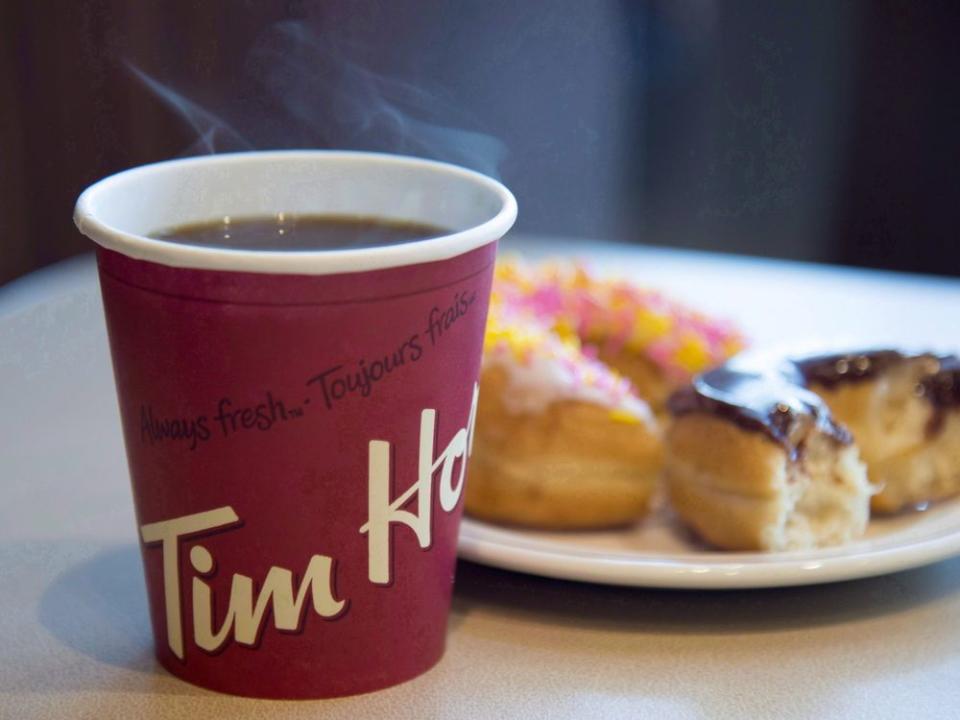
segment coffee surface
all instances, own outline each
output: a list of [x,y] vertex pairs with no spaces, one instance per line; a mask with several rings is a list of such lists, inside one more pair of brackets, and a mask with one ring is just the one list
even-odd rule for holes
[[271,216],[237,218],[225,217],[210,221],[165,229],[149,234],[152,238],[183,244],[207,247],[249,250],[297,251],[320,250],[342,250],[388,246],[438,237],[450,233],[445,229],[425,224],[365,216],[339,215],[314,215],[278,213]]

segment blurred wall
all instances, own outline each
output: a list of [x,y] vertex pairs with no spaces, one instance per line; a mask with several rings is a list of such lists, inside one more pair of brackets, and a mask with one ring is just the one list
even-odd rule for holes
[[794,2],[748,1],[707,3],[697,0],[679,0],[650,4],[626,3],[642,72],[637,75],[636,116],[644,118],[644,131],[632,148],[634,210],[627,231],[633,240],[804,259],[833,260],[836,240],[834,229],[839,187],[847,159],[843,148],[850,133],[859,37],[857,5],[829,0]]
[[521,201],[519,231],[595,237],[960,275],[952,212],[960,199],[956,177],[959,47],[953,40],[960,4],[814,0],[715,0],[547,0],[543,2],[400,0],[265,3],[248,0],[85,0],[54,2],[3,0],[0,14],[0,282],[89,247],[69,218],[78,191],[101,176],[136,164],[209,150],[304,146],[394,150],[442,157],[501,174]]
[[960,276],[960,250],[956,219],[960,201],[960,47],[960,2],[934,0],[923,3],[882,2],[860,5],[858,28],[861,60],[856,69],[852,124],[844,143],[844,170],[837,196],[838,213],[833,231],[836,241],[835,261],[895,269],[904,268]]

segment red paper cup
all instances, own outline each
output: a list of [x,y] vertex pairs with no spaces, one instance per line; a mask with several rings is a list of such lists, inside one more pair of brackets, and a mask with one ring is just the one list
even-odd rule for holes
[[[79,198],[74,218],[81,231],[98,243],[98,265],[136,511],[157,656],[166,669],[187,681],[223,692],[276,699],[329,697],[375,690],[415,677],[434,665],[443,653],[454,570],[466,457],[470,453],[482,343],[496,243],[516,218],[516,202],[506,188],[485,176],[443,163],[387,155],[305,151],[222,155],[160,163],[120,173],[93,185]],[[451,228],[447,236],[393,246],[335,251],[244,251],[173,244],[146,237],[157,230],[228,216],[269,216],[278,212],[375,216]]]

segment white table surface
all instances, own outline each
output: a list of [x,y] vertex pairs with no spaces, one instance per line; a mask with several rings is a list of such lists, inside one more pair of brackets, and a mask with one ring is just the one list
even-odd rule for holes
[[[816,587],[758,591],[686,592],[606,587],[549,580],[460,563],[445,659],[425,676],[387,691],[333,701],[277,702],[240,699],[201,690],[171,677],[154,663],[123,449],[92,258],[85,256],[0,287],[0,718],[392,717],[391,718],[618,717],[723,718],[960,718],[960,558],[885,577]],[[524,246],[528,251],[573,253],[736,318],[750,334],[766,343],[802,341],[893,342],[960,350],[960,281],[608,245],[541,241]]]

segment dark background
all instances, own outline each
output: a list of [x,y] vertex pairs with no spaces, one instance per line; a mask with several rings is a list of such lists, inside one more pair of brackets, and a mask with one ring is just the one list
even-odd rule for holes
[[521,210],[517,231],[601,238],[954,275],[960,275],[960,255],[954,227],[960,200],[960,92],[960,3],[811,0],[665,0],[435,1],[425,0],[293,2],[154,0],[0,1],[0,283],[89,247],[70,220],[73,202],[82,188],[104,175],[134,165],[191,153],[274,147],[335,147],[384,150],[439,157],[499,175],[516,192]]

